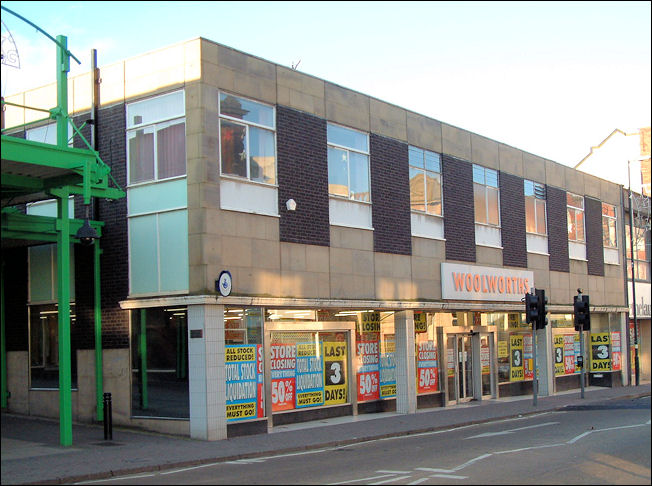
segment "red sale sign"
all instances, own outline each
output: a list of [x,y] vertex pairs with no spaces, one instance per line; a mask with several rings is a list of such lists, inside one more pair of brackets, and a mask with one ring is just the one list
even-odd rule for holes
[[296,346],[293,344],[274,344],[270,346],[271,360],[270,358],[271,376],[272,411],[277,411],[290,410],[295,408],[296,370]]
[[379,365],[380,361],[379,356],[379,344],[377,339],[366,341],[362,340],[358,342],[356,351],[358,364],[357,382],[358,388],[358,401],[378,400],[380,398],[379,377]]

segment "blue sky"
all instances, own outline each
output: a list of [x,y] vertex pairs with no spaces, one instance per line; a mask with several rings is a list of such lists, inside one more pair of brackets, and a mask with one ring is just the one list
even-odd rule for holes
[[[99,66],[200,36],[288,67],[298,63],[298,70],[567,165],[574,165],[616,128],[628,130],[650,125],[651,61],[650,2],[44,2],[2,1],[2,5],[27,18],[54,37],[66,34],[71,52],[83,62],[80,67],[73,62],[71,74],[89,70],[91,48],[97,49]],[[18,47],[22,69],[2,66],[2,96],[55,80],[54,45],[34,29],[3,10],[3,39],[6,25]]]

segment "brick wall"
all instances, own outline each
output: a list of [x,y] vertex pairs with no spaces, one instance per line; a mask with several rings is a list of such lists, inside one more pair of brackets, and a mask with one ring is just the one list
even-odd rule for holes
[[370,158],[372,213],[372,222],[374,230],[374,251],[380,252],[411,255],[411,229],[408,146],[401,142],[374,134],[370,134]]
[[[103,234],[100,243],[103,252],[101,259],[102,331],[104,348],[124,348],[129,346],[129,333],[128,312],[119,308],[119,301],[126,299],[128,294],[128,251],[127,228],[127,204],[126,197],[118,200],[107,200],[101,199],[97,201],[97,219],[104,221]],[[99,110],[97,119],[98,139],[98,150],[102,159],[111,169],[111,174],[122,189],[126,191],[126,156],[125,105],[121,104]]]
[[599,200],[585,196],[585,229],[586,245],[587,269],[589,275],[604,276],[604,257],[602,227],[602,204]]
[[[327,141],[326,121],[317,117],[285,107],[277,106],[278,191],[280,219],[279,228],[281,241],[314,245],[329,246],[330,240],[328,182]],[[287,199],[294,199],[297,204],[297,211],[287,211],[286,206]]]
[[442,155],[442,175],[444,218],[444,234],[446,241],[446,259],[472,262],[476,262],[474,208],[472,163],[467,162],[450,156]]
[[526,222],[523,179],[517,176],[501,172],[499,176],[500,190],[500,202],[501,232],[503,251],[503,265],[508,266],[527,267],[527,255]]
[[566,272],[570,271],[568,244],[567,211],[566,191],[552,186],[546,186],[547,200],[547,222],[548,230],[549,264],[550,270]]

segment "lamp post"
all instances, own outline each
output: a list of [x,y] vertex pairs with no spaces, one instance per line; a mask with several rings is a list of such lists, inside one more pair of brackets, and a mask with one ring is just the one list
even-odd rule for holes
[[632,276],[631,280],[632,288],[632,307],[634,322],[634,354],[635,376],[635,385],[639,387],[640,381],[640,376],[638,344],[638,327],[636,303],[636,289],[635,285],[636,275],[636,269],[634,259],[634,236],[633,195],[631,185],[631,162],[628,158],[628,177],[629,199],[630,238],[630,246],[631,262]]

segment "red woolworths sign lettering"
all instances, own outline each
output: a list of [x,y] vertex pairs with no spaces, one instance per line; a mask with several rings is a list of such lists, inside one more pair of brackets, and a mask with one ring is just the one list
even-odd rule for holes
[[535,287],[533,272],[499,268],[447,263],[441,263],[442,299],[493,301],[510,301],[519,302],[530,289]]

